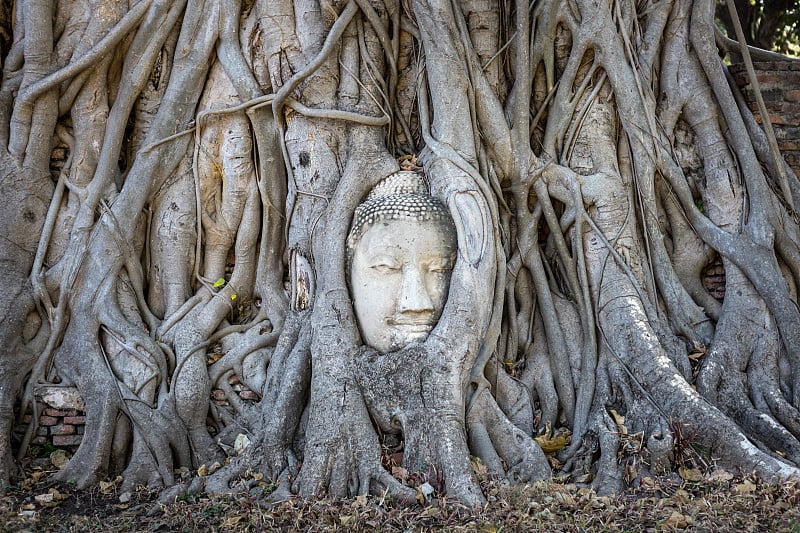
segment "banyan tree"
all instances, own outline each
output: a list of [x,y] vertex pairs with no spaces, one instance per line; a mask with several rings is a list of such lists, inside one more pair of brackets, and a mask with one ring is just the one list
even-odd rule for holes
[[[185,481],[178,472],[198,472],[192,486],[217,493],[265,480],[283,492],[345,496],[372,492],[413,499],[415,479],[471,506],[483,502],[476,465],[493,477],[522,483],[562,475],[606,493],[693,461],[779,480],[797,474],[800,461],[800,217],[800,182],[779,153],[773,133],[754,119],[725,64],[769,55],[719,34],[711,0],[18,0],[3,4],[0,111],[0,186],[5,207],[0,214],[0,317],[0,484],[11,482],[36,430],[36,390],[46,384],[76,388],[86,407],[84,440],[57,478],[83,487],[120,474],[126,486],[175,487]],[[725,268],[725,299],[715,299],[702,282],[706,267],[716,261]],[[230,383],[236,380],[257,394],[257,402],[239,396]],[[24,413],[35,414],[27,433],[13,430]]]

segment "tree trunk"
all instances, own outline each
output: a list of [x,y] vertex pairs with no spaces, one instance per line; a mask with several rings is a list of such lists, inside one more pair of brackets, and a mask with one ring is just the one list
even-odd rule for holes
[[[16,476],[10,450],[25,454],[37,421],[24,437],[14,432],[14,420],[33,407],[33,389],[46,382],[76,387],[86,404],[84,441],[58,478],[84,487],[120,472],[127,486],[176,486],[175,469],[217,470],[192,484],[211,492],[231,490],[255,471],[277,482],[277,494],[353,496],[370,492],[414,500],[422,483],[472,506],[485,503],[476,470],[519,483],[564,475],[608,493],[646,475],[659,475],[690,463],[753,471],[770,481],[796,475],[800,457],[800,307],[800,231],[791,194],[799,185],[794,175],[771,175],[762,134],[749,138],[750,111],[738,108],[714,40],[714,3],[708,0],[653,2],[559,2],[319,0],[60,1],[28,0],[16,3],[15,18],[0,9],[3,84],[0,88],[0,185],[9,201],[1,217],[0,276],[10,290],[2,306],[0,379],[0,479],[3,488]],[[454,264],[431,269],[450,280],[448,294],[423,334],[390,349],[370,345],[352,304],[350,234],[354,213],[374,187],[400,170],[424,176],[424,196],[447,212],[455,227]],[[704,267],[720,255],[727,289],[721,303],[703,287]],[[252,444],[243,451],[233,444],[243,432]],[[399,306],[388,291],[373,296]]]

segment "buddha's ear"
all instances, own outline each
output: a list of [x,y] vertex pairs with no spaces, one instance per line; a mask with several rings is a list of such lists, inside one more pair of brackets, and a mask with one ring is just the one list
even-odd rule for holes
[[488,245],[490,222],[490,217],[484,206],[477,196],[478,191],[463,191],[454,193],[450,200],[450,210],[457,229],[459,253],[473,267],[477,266],[486,251]]

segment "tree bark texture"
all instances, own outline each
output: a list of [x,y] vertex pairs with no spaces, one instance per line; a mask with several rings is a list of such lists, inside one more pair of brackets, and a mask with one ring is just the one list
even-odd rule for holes
[[[795,209],[800,183],[777,168],[746,107],[739,108],[714,39],[714,3],[709,0],[634,1],[362,0],[16,0],[13,12],[0,12],[3,78],[0,90],[0,186],[7,204],[0,217],[0,278],[7,294],[0,302],[0,486],[17,476],[12,456],[26,454],[37,421],[24,433],[14,432],[16,418],[37,407],[33,392],[44,383],[76,387],[86,403],[86,436],[59,478],[85,487],[119,472],[128,486],[187,488],[174,473],[183,468],[202,473],[191,486],[213,492],[255,486],[263,473],[284,494],[348,496],[373,492],[414,499],[422,482],[471,506],[484,503],[476,471],[521,483],[561,475],[610,493],[644,476],[711,461],[776,480],[795,475],[800,461],[800,227]],[[443,314],[426,340],[383,354],[362,343],[347,282],[345,243],[355,208],[376,183],[400,169],[423,172],[433,195],[448,208],[457,229],[457,257]],[[721,257],[727,280],[724,302],[707,293],[701,278],[705,266]],[[229,384],[234,376],[260,400],[243,400]],[[226,405],[211,402],[211,389],[222,391]],[[55,151],[69,155],[55,166]]]

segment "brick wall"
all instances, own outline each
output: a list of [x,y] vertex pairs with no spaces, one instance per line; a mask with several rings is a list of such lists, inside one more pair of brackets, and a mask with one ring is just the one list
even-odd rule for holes
[[[800,61],[781,61],[777,62],[755,62],[754,66],[761,91],[781,152],[798,177],[800,177]],[[738,86],[741,88],[749,107],[753,111],[757,121],[762,120],[757,108],[754,90],[748,79],[747,72],[744,65],[736,64],[730,69]]]
[[[31,445],[40,446],[50,444],[54,447],[66,449],[74,453],[82,440],[86,418],[83,405],[83,401],[74,387],[49,386],[45,385],[36,389],[35,394],[39,408],[39,423],[36,434],[31,438]],[[228,381],[231,389],[244,401],[255,402],[260,400],[259,395],[240,382],[239,377],[231,376]],[[211,394],[211,401],[218,406],[228,406],[224,391],[220,389],[212,389]],[[23,419],[23,423],[16,427],[15,432],[20,436],[25,433],[28,425],[32,419],[31,413],[27,413]]]
[[[31,443],[35,445],[42,445],[50,441],[53,446],[75,450],[81,441],[86,420],[83,412],[76,409],[61,409],[46,407],[42,412],[39,419],[39,425],[36,436],[32,438]],[[26,420],[31,420],[29,415]]]
[[[792,168],[797,176],[800,177],[800,61],[779,61],[775,62],[754,62],[754,68],[759,86],[779,148],[785,160]],[[762,118],[757,103],[754,88],[750,82],[746,68],[742,63],[731,66],[730,70],[757,122],[762,123]],[[705,268],[703,281],[706,288],[716,299],[722,301],[725,293],[725,273],[721,261],[718,257]]]
[[721,259],[718,255],[704,270],[703,275],[703,282],[706,289],[714,298],[721,302],[724,298],[725,294],[725,270]]

